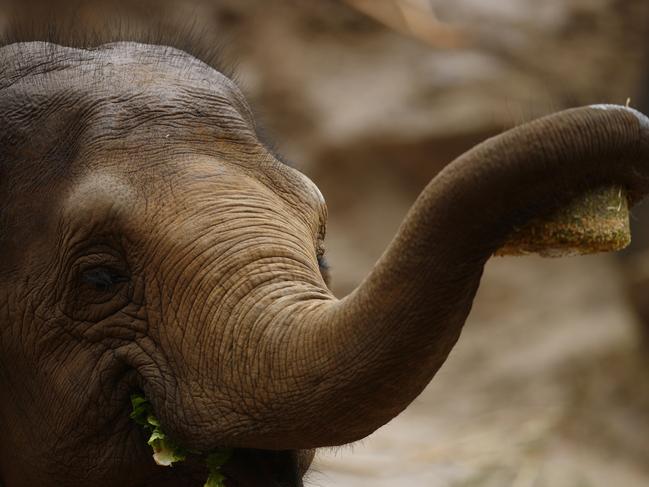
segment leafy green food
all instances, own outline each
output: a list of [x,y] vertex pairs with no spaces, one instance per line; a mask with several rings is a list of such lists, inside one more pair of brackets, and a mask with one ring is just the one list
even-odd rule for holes
[[[162,431],[160,423],[154,415],[150,402],[143,396],[139,394],[131,395],[132,412],[129,417],[143,428],[146,433],[150,435],[147,442],[153,449],[153,457],[156,463],[161,466],[171,466],[175,463],[184,461],[189,454],[201,454],[186,449],[176,443]],[[228,461],[232,453],[231,449],[218,449],[207,454],[206,458],[209,474],[205,487],[224,487],[225,478],[219,469]]]
[[170,466],[174,463],[185,460],[188,452],[183,448],[176,444],[169,438],[165,434],[160,428],[160,424],[153,414],[152,407],[148,400],[140,395],[132,395],[131,400],[133,410],[130,416],[135,422],[142,426],[146,433],[150,434],[148,441],[154,452],[153,457],[157,464],[163,466]]
[[222,450],[208,454],[206,462],[209,470],[209,475],[206,483],[204,487],[223,487],[224,485],[225,478],[220,471],[220,469],[229,459],[231,455],[231,450]]

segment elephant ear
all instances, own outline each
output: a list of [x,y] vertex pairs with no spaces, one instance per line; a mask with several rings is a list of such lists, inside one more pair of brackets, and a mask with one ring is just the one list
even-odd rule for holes
[[423,41],[435,47],[450,48],[459,47],[467,43],[467,35],[458,28],[440,21],[435,14],[432,0],[345,0],[349,5],[395,30]]

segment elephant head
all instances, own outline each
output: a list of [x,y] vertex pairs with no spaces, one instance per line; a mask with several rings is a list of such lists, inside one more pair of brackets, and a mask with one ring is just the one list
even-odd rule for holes
[[364,282],[348,296],[337,300],[327,288],[322,267],[326,218],[326,205],[314,183],[281,161],[259,139],[249,107],[237,87],[216,70],[184,52],[169,47],[123,42],[82,49],[31,41],[0,47],[0,433],[0,477],[5,486],[195,486],[205,475],[196,464],[164,469],[154,466],[142,434],[129,419],[129,394],[143,390],[169,434],[188,448],[204,451],[220,446],[236,449],[225,471],[231,486],[300,485],[310,449],[360,440],[401,412],[432,379],[458,338],[479,283],[484,264],[514,228],[600,185],[622,184],[636,200],[649,189],[649,120],[632,109],[611,106],[589,107],[566,111],[523,125],[487,141],[457,159],[427,186],[408,214],[394,240]]

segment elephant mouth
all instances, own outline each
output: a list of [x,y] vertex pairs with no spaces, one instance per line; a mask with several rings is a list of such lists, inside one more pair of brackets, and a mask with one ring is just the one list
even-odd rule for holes
[[[300,459],[301,452],[295,451],[273,451],[249,449],[235,449],[229,461],[220,470],[225,478],[224,483],[225,487],[303,487],[302,478],[305,469]],[[202,459],[191,457],[185,461],[164,472],[158,472],[163,476],[145,485],[165,485],[170,481],[172,486],[193,486],[203,485],[208,474]]]
[[304,469],[300,460],[300,451],[275,451],[248,449],[235,449],[232,458],[222,469],[225,479],[225,487],[302,487],[302,477],[304,473]]
[[[219,470],[225,478],[224,483],[225,487],[303,487],[302,478],[308,469],[314,454],[314,450],[269,450],[246,448],[235,448],[226,464]],[[153,484],[145,485],[166,485],[162,479],[173,477],[173,484],[185,485],[186,481],[193,485],[200,485],[199,481],[204,482],[208,475],[204,457],[189,455],[185,461],[175,464],[170,468],[158,468],[156,479]],[[132,394],[142,394],[143,386],[141,376],[132,370],[124,374],[124,386],[122,391],[128,399],[127,411],[130,416],[131,410],[130,398]],[[139,430],[139,426],[131,423],[132,427]],[[147,446],[146,451],[151,451]]]
[[[300,458],[301,452],[295,451],[273,451],[246,449],[235,449],[231,458],[226,465],[221,468],[221,472],[225,478],[224,483],[225,487],[303,487],[302,477],[305,469]],[[196,487],[204,484],[208,475],[203,459],[190,456],[187,460],[168,468],[157,468],[149,479],[137,487],[158,487],[162,486],[185,487]]]

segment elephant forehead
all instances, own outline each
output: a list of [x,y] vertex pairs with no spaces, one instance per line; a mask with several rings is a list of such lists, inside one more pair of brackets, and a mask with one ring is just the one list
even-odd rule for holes
[[43,89],[63,83],[70,91],[83,88],[98,92],[108,92],[130,85],[145,88],[164,84],[169,91],[182,87],[218,92],[243,111],[249,110],[241,92],[231,80],[215,69],[181,50],[166,46],[126,42],[118,42],[87,49],[67,47],[45,42],[23,42],[0,47],[0,62],[3,68],[0,78],[0,91],[9,89],[17,85],[30,86],[39,85]]
[[[286,233],[311,235],[314,230],[313,220],[318,217],[302,202],[300,215],[295,210],[294,205],[286,200],[286,194],[273,188],[256,173],[252,173],[238,166],[207,157],[196,157],[191,160],[186,158],[173,165],[175,169],[157,173],[153,164],[145,181],[139,175],[127,172],[124,166],[115,165],[93,170],[71,180],[63,199],[63,212],[65,220],[73,223],[73,227],[110,227],[128,234],[135,239],[170,241],[182,245],[194,243],[200,234],[212,243],[257,235],[261,238],[282,236]],[[169,163],[161,162],[160,166],[169,169]]]
[[0,160],[72,159],[79,154],[117,148],[130,151],[156,150],[156,142],[204,146],[219,140],[235,140],[251,144],[254,140],[254,123],[248,106],[242,94],[230,80],[214,69],[186,54],[172,48],[126,43],[109,44],[93,50],[66,48],[46,43],[32,42],[0,47],[0,122],[4,130],[0,137]]
[[66,216],[71,216],[81,214],[87,215],[95,212],[106,213],[131,213],[137,202],[137,192],[133,185],[125,177],[107,172],[92,172],[81,177],[79,181],[70,188],[64,199],[63,210]]
[[[42,42],[30,42],[0,47],[0,92],[0,164],[12,176],[13,186],[36,190],[59,183],[66,189],[65,203],[66,215],[75,217],[123,212],[131,222],[156,215],[179,215],[200,210],[218,221],[237,215],[244,217],[265,211],[271,221],[297,222],[315,234],[325,218],[324,200],[315,185],[300,173],[277,161],[257,139],[250,110],[241,93],[227,77],[186,53],[169,47],[123,42],[87,49],[70,48]],[[208,219],[195,217],[186,224],[204,224]]]

